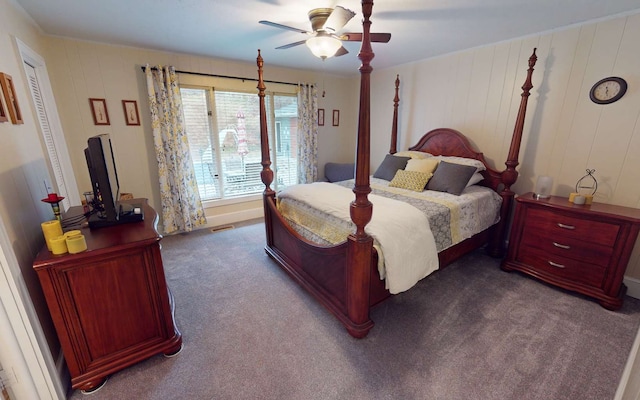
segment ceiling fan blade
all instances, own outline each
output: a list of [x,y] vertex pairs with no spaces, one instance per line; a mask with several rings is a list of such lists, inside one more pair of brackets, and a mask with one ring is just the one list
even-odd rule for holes
[[307,40],[304,40],[300,41],[277,47],[275,48],[278,49],[285,49],[297,46],[305,43],[306,41]]
[[[391,35],[390,33],[370,33],[370,42],[379,42],[386,43],[390,41]],[[339,39],[346,41],[362,41],[363,33],[345,33],[341,35],[340,34]]]
[[308,34],[312,34],[312,33],[305,30],[280,24],[278,23],[270,22],[272,21],[261,20],[259,23],[277,28],[294,31],[296,32]]
[[352,11],[341,6],[336,6],[331,13],[323,25],[323,29],[330,32],[336,32],[343,28],[355,15],[355,12]]
[[336,53],[335,52],[334,57],[336,57],[344,55],[348,53],[348,51],[343,45],[342,47],[338,49]]

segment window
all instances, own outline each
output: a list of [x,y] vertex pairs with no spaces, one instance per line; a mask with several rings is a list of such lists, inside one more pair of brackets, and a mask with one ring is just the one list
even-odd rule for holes
[[[255,92],[248,92],[214,89],[209,87],[181,86],[181,90],[185,120],[185,128],[189,140],[190,150],[200,194],[202,200],[211,200],[231,198],[261,193],[265,189],[260,177],[262,171],[259,117],[259,99]],[[274,172],[274,181],[271,187],[275,190],[296,183],[297,171],[297,98],[295,94],[282,94],[268,93],[265,99],[270,136],[271,168]]]

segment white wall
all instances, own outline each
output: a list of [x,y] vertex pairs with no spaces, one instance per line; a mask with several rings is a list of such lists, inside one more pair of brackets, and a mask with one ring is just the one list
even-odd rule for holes
[[[567,196],[588,167],[595,169],[599,186],[594,201],[638,208],[640,204],[640,54],[637,47],[640,39],[640,13],[540,34],[378,71],[372,76],[372,166],[376,168],[388,150],[388,134],[386,129],[391,123],[390,107],[396,74],[400,74],[401,87],[399,151],[415,144],[424,133],[437,127],[451,127],[464,133],[495,167],[503,170],[527,69],[527,60],[536,46],[538,59],[533,76],[533,82],[520,154],[519,179],[512,189],[519,194],[533,190],[538,176],[547,175],[554,177],[553,195]],[[594,83],[607,76],[621,76],[627,81],[629,88],[622,100],[608,105],[598,105],[589,100],[589,91]],[[640,277],[640,246],[636,245],[626,275],[635,278]]]
[[[88,137],[106,132],[111,135],[122,192],[132,192],[135,197],[149,198],[151,205],[157,209],[160,205],[156,163],[149,117],[145,79],[140,67],[148,63],[152,65],[173,65],[178,70],[202,73],[251,78],[257,79],[257,67],[255,63],[242,63],[181,54],[95,43],[56,37],[47,37],[47,60],[54,93],[60,114],[80,192],[90,190],[90,183],[83,152]],[[325,90],[325,97],[319,97],[319,106],[329,113],[334,109],[341,109],[341,120],[339,128],[331,126],[331,121],[319,130],[319,172],[322,177],[324,163],[331,161],[347,161],[353,158],[354,147],[344,132],[354,132],[357,109],[353,105],[356,101],[351,97],[353,80],[334,76],[326,76],[313,72],[270,67],[268,58],[264,66],[264,79],[273,81],[318,83],[321,92]],[[228,214],[235,218],[247,209],[261,209],[262,205],[260,201],[223,206],[207,209],[207,217],[217,217],[216,221],[226,221],[221,214]],[[110,119],[110,126],[95,126],[92,121],[88,98],[105,98]],[[141,121],[141,126],[129,126],[125,124],[121,103],[122,99],[138,101]]]
[[[63,389],[54,372],[52,377],[48,371],[56,371],[54,360],[61,350],[44,299],[38,279],[32,267],[35,256],[45,243],[39,223],[54,218],[49,205],[40,201],[47,193],[44,182],[52,183],[37,121],[34,115],[21,61],[15,40],[15,36],[42,55],[45,46],[39,31],[24,12],[11,0],[0,0],[0,71],[9,74],[13,78],[16,96],[20,105],[24,124],[14,125],[10,122],[0,123],[0,204],[0,219],[2,226],[0,234],[0,245],[2,284],[1,304],[12,324],[12,329],[24,358],[31,369],[31,377],[19,375],[20,368],[8,365],[3,358],[3,367],[18,374],[12,384],[23,385],[32,381],[41,399],[62,397]],[[1,348],[9,343],[3,341],[0,347],[0,353],[4,357],[18,350],[14,347],[9,350]]]

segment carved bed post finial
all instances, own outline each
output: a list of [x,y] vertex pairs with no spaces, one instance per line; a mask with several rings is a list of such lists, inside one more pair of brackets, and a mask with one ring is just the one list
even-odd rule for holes
[[395,154],[397,151],[397,141],[398,119],[398,107],[400,99],[399,98],[399,84],[400,86],[399,74],[398,74],[395,81],[395,89],[394,106],[392,126],[391,141],[389,154]]
[[267,125],[267,120],[265,102],[265,89],[266,89],[263,78],[263,68],[264,62],[259,49],[258,50],[257,62],[258,70],[258,83],[257,87],[259,91],[258,95],[259,99],[260,125],[262,165],[263,169],[261,172],[261,179],[265,186],[265,189],[263,193],[266,196],[274,196],[275,192],[269,187],[273,181],[273,172],[270,168],[271,163],[269,151],[269,147]]
[[351,335],[358,338],[365,336],[374,325],[369,316],[369,300],[371,265],[373,254],[373,239],[365,231],[365,226],[370,222],[373,210],[372,203],[368,200],[368,195],[371,191],[369,178],[370,162],[370,79],[371,69],[370,62],[374,56],[370,41],[370,19],[373,4],[373,0],[362,0],[363,24],[363,34],[361,47],[358,57],[363,63],[359,68],[361,75],[359,115],[356,157],[356,173],[354,189],[355,199],[351,204],[350,209],[351,218],[356,226],[356,231],[348,236],[347,259],[347,278],[346,282],[347,298],[347,311],[350,321],[347,329]]
[[497,226],[496,231],[489,245],[488,250],[489,254],[496,257],[502,257],[504,254],[505,235],[507,230],[506,226],[509,222],[509,217],[515,193],[511,190],[511,186],[515,183],[518,177],[518,172],[516,168],[519,164],[518,160],[528,99],[530,95],[530,91],[533,87],[532,80],[532,75],[537,59],[535,47],[532,54],[529,59],[529,67],[527,71],[527,77],[522,87],[521,101],[513,133],[507,160],[505,161],[506,168],[501,175],[501,180],[504,186],[500,194],[503,200],[501,208],[501,221]]
[[529,67],[527,73],[527,77],[522,87],[521,101],[513,134],[507,161],[505,163],[507,168],[503,175],[503,182],[505,186],[504,190],[509,191],[512,184],[516,182],[518,175],[518,173],[515,168],[519,165],[519,154],[528,99],[530,95],[530,91],[533,87],[531,78],[537,58],[535,53],[538,48],[534,48],[532,54],[529,59]]

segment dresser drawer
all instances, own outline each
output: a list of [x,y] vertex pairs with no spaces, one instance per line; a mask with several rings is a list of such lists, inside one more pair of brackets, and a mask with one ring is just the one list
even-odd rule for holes
[[619,229],[619,225],[605,222],[600,222],[562,214],[534,208],[530,208],[527,212],[526,218],[524,222],[525,230],[531,231],[535,230],[546,236],[556,238],[560,238],[564,237],[605,246],[613,247],[617,239]]
[[536,229],[529,229],[525,227],[522,241],[521,248],[529,247],[533,247],[545,253],[601,266],[606,267],[609,263],[613,252],[613,248],[599,244],[586,242],[582,240],[571,237],[571,235],[558,235],[554,236],[545,234],[541,231]]
[[517,257],[517,261],[530,266],[536,270],[545,274],[566,279],[572,282],[582,283],[592,287],[596,287],[601,288],[606,274],[606,268],[594,264],[583,262],[577,260],[548,253],[535,247],[524,247],[520,249]]

